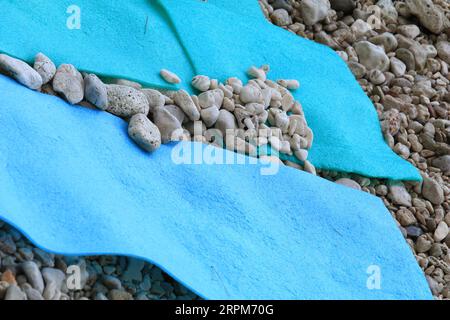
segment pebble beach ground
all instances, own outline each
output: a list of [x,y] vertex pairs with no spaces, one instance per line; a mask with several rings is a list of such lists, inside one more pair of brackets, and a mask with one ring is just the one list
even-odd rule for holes
[[[279,129],[279,138],[272,134],[267,139],[281,152],[294,154],[305,164],[284,163],[343,185],[370,193],[381,198],[396,220],[400,229],[424,272],[434,296],[438,299],[450,299],[450,196],[450,143],[450,75],[447,68],[450,63],[450,5],[447,1],[415,0],[398,1],[312,0],[260,0],[261,7],[269,21],[293,33],[331,47],[346,61],[361,86],[374,103],[387,142],[396,153],[419,169],[424,179],[423,183],[395,183],[349,174],[316,170],[307,160],[307,151],[313,142],[313,135],[308,126],[299,102],[294,101],[289,91],[299,89],[294,79],[265,83],[270,73],[267,66],[251,67],[248,72],[254,79],[247,86],[234,77],[222,85],[203,75],[193,79],[193,85],[205,94],[194,98],[182,92],[174,93],[149,90],[135,96],[135,100],[124,103],[121,99],[131,91],[140,90],[139,85],[120,80],[106,90],[95,75],[80,74],[69,65],[60,66],[58,70],[42,55],[38,55],[34,67],[41,77],[27,77],[26,85],[34,89],[52,80],[52,86],[43,86],[42,91],[51,94],[58,94],[71,103],[80,103],[84,96],[89,103],[123,118],[130,118],[129,136],[143,148],[153,152],[163,143],[173,140],[173,131],[180,129],[180,140],[189,128],[188,122],[201,119],[207,129],[214,126],[220,130],[231,127],[238,129],[259,129],[268,120],[271,126]],[[153,265],[132,258],[107,256],[95,257],[66,257],[49,254],[35,247],[13,228],[0,221],[0,300],[84,299],[113,300],[144,299],[197,299],[199,298]],[[68,266],[78,266],[82,276],[78,290],[68,290],[65,281]],[[251,146],[242,136],[231,148],[244,153],[251,153]],[[176,75],[167,70],[162,70],[162,76],[170,82],[180,82]],[[67,91],[67,81],[80,84]],[[150,113],[155,124],[140,115]],[[261,99],[266,100],[262,109],[258,105]],[[292,111],[295,115],[287,118],[286,111]],[[257,137],[257,144],[266,138]],[[123,106],[133,106],[133,111]]]

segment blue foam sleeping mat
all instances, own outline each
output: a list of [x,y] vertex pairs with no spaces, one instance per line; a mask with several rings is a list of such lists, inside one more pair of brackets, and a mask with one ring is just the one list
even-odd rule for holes
[[[169,274],[202,297],[208,299],[432,299],[424,276],[390,214],[378,198],[325,180],[292,168],[281,166],[270,175],[263,175],[262,170],[270,168],[268,163],[251,163],[249,158],[220,149],[186,142],[174,145],[165,145],[151,155],[140,150],[127,135],[127,123],[107,113],[69,105],[61,99],[29,90],[8,78],[0,76],[0,218],[14,226],[40,247],[51,252],[68,255],[88,255],[115,254],[142,258],[159,266]],[[187,156],[195,148],[199,149],[203,160],[209,154],[236,157],[232,164],[207,164],[204,160],[194,164],[179,159],[193,159]]]

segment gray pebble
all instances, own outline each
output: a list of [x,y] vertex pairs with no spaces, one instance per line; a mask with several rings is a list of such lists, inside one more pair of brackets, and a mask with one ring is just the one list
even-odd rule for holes
[[162,296],[166,293],[164,289],[159,281],[156,281],[152,283],[151,293],[156,294],[154,295]]
[[0,234],[0,251],[2,251],[7,254],[14,254],[16,251],[16,245],[13,240],[11,236],[8,234]]
[[246,85],[241,88],[240,97],[239,95],[241,101],[246,104],[249,103],[259,103],[263,101],[264,100],[263,98],[261,89],[258,88],[252,85]]
[[106,295],[108,292],[109,291],[108,288],[101,283],[100,282],[96,282],[93,287],[92,291],[95,293],[102,293]]
[[162,107],[165,105],[166,99],[163,94],[156,90],[150,89],[142,89],[141,92],[143,92],[147,98],[149,105],[150,109],[150,113],[152,113],[152,110],[158,107]]
[[281,9],[285,9],[288,13],[292,13],[293,9],[293,8],[287,0],[269,0],[269,5],[270,3],[274,10]]
[[176,105],[170,104],[169,105],[165,105],[164,108],[165,109],[171,113],[181,124],[185,123],[189,121],[189,119],[185,114],[181,108]]
[[331,8],[337,11],[342,11],[345,13],[351,13],[356,7],[356,0],[330,0]]
[[143,279],[139,286],[141,290],[145,291],[149,291],[151,288],[152,284],[150,276],[147,273],[143,278]]
[[449,175],[450,173],[450,155],[445,155],[443,156],[442,156],[433,160],[432,162],[433,166],[434,166],[440,169],[444,174]]
[[114,84],[126,86],[128,86],[138,90],[142,89],[142,85],[139,83],[132,81],[124,79],[116,79],[114,82]]
[[441,221],[438,225],[434,233],[434,240],[437,242],[439,242],[445,239],[449,233],[449,228],[445,221]]
[[211,107],[204,109],[201,110],[201,118],[205,124],[208,128],[212,127],[217,121],[220,115],[219,108],[215,106],[211,106]]
[[13,284],[14,285],[10,285],[7,290],[5,295],[4,300],[26,300],[26,295],[18,286]]
[[151,278],[153,282],[158,281],[160,282],[165,280],[162,273],[161,269],[155,267],[151,269],[150,274]]
[[108,102],[108,106],[107,111],[117,116],[125,118],[129,118],[136,114],[142,114],[147,115],[149,111],[149,104],[147,98],[145,94],[133,88],[127,86],[115,85],[108,85],[107,88]]
[[102,110],[106,110],[108,106],[108,98],[106,85],[94,74],[88,74],[84,79],[84,92],[86,100],[93,104],[98,108]]
[[361,190],[361,186],[355,181],[351,179],[345,178],[341,178],[336,181],[336,183],[358,190]]
[[105,300],[105,301],[109,299],[102,293],[100,292],[96,294],[94,300]]
[[11,236],[13,240],[13,241],[17,242],[21,242],[20,241],[22,237],[21,233],[15,229],[13,228],[12,228],[8,230],[8,232]]
[[409,237],[415,240],[416,239],[423,234],[423,232],[421,228],[414,226],[409,226],[405,228],[408,236]]
[[108,275],[109,275],[113,274],[116,270],[116,267],[114,266],[104,266],[103,268],[103,272]]
[[411,206],[411,196],[407,191],[403,185],[400,182],[389,186],[389,190],[390,192],[388,196],[395,204],[404,206],[409,207]]
[[224,98],[224,93],[223,91],[219,89],[214,89],[216,90],[211,90],[201,93],[198,97],[199,106],[203,109],[204,108],[208,108],[212,106],[216,106],[220,108],[222,106]]
[[439,257],[443,254],[442,245],[438,243],[434,243],[429,251],[430,256]]
[[54,267],[54,255],[46,252],[38,248],[34,248],[33,251],[35,256],[42,264],[42,266],[47,267]]
[[425,276],[429,286],[433,294],[433,295],[438,296],[442,290],[442,288],[440,284],[438,282],[428,275]]
[[300,10],[305,24],[311,26],[324,19],[325,19],[331,7],[329,0],[303,0],[300,4]]
[[57,285],[57,283],[52,281],[47,284],[46,285],[43,294],[44,299],[47,300],[59,300],[61,293],[58,288]]
[[20,60],[11,57],[4,54],[0,54],[0,71],[2,71],[6,74],[25,86],[33,90],[39,89],[43,84],[42,79],[38,72],[31,67],[26,63]]
[[415,248],[418,253],[422,253],[426,252],[431,249],[432,243],[426,236],[427,235],[422,235],[420,236],[419,236],[415,244]]
[[169,111],[164,108],[156,108],[153,113],[153,120],[155,124],[158,128],[160,132],[161,136],[161,143],[165,144],[170,142],[177,138],[174,134],[182,130],[181,124]]
[[393,57],[390,59],[391,63],[390,67],[392,72],[393,72],[396,77],[400,77],[404,75],[407,69],[405,63],[399,59],[395,57]]
[[67,64],[62,64],[57,70],[53,80],[53,90],[59,94],[71,104],[76,104],[82,101],[84,97],[84,83],[83,78],[81,74],[73,65]]
[[49,284],[51,282],[55,282],[56,286],[56,288],[61,289],[65,286],[64,282],[66,278],[66,276],[63,271],[53,268],[44,268],[43,267],[42,272],[43,280],[44,278],[46,284]]
[[145,292],[141,292],[137,294],[136,299],[137,300],[142,301],[146,301],[150,299],[147,297],[147,293]]
[[405,48],[399,48],[396,52],[396,57],[402,61],[403,61],[407,68],[407,70],[414,70],[415,68],[415,63],[416,65],[414,54],[409,50]]
[[27,279],[25,275],[17,275],[16,277],[16,281],[19,286],[21,286],[27,283],[28,280]]
[[128,258],[128,263],[127,268],[123,274],[121,278],[125,281],[142,281],[142,269],[144,268],[145,262],[139,259],[132,258]]
[[44,290],[44,283],[42,275],[40,270],[36,263],[32,261],[27,261],[23,263],[22,263],[21,267],[28,280],[32,287],[42,294]]
[[415,39],[416,37],[420,35],[421,31],[420,30],[416,25],[411,25],[411,24],[409,25],[403,25],[398,27],[397,30],[398,32],[411,39]]
[[439,34],[446,28],[450,28],[450,23],[443,10],[438,6],[434,4],[432,0],[407,0],[406,3],[409,9],[409,12],[416,16],[420,21],[423,26],[429,30],[434,33]]
[[424,177],[423,181],[422,194],[424,197],[434,204],[437,205],[441,204],[444,200],[444,193],[442,187],[433,179],[429,177]]
[[233,114],[226,110],[222,109],[219,113],[219,116],[215,125],[215,128],[220,130],[222,133],[224,139],[225,139],[227,130],[234,130],[238,127],[237,126],[236,120]]
[[275,11],[270,16],[273,22],[278,26],[287,26],[291,24],[292,24],[292,19],[287,10],[280,8],[280,9],[273,10]]
[[348,66],[352,72],[356,79],[360,79],[364,77],[366,74],[367,70],[365,66],[359,63],[354,61],[350,61],[348,64]]
[[34,255],[31,249],[27,247],[23,247],[18,249],[18,252],[23,259],[28,260],[33,260]]
[[353,45],[358,55],[361,64],[362,64],[369,70],[377,69],[383,72],[389,70],[390,61],[388,57],[382,48],[371,43],[367,41],[361,41]]
[[183,90],[180,90],[175,93],[174,100],[177,105],[181,108],[191,121],[196,121],[200,119],[200,114],[191,97],[187,92]]
[[391,52],[397,49],[398,45],[398,40],[392,33],[386,32],[379,35],[370,38],[369,41],[374,44],[382,46],[384,48],[385,52]]
[[416,223],[417,221],[413,213],[409,210],[405,208],[402,208],[397,211],[395,216],[396,216],[397,221],[404,227],[406,227]]
[[109,291],[108,296],[110,300],[133,300],[133,298],[131,294],[125,291],[116,289],[112,289],[114,290]]
[[38,53],[35,57],[34,68],[39,74],[41,76],[43,84],[46,84],[52,80],[56,73],[56,67],[55,65],[48,57],[41,53]]
[[161,282],[161,287],[164,289],[165,293],[169,295],[169,294],[173,293],[174,289],[174,287],[170,284],[167,282]]
[[450,64],[450,43],[446,41],[441,41],[436,44],[436,46],[437,52],[440,58],[448,64]]
[[8,288],[9,288],[10,284],[8,282],[4,281],[0,281],[0,300],[4,299],[6,293]]
[[24,284],[22,287],[22,289],[25,293],[27,297],[28,300],[39,301],[44,299],[41,293],[37,290],[33,288],[28,284]]
[[113,276],[112,276],[107,275],[102,277],[102,283],[109,289],[121,289],[122,287],[122,285],[119,279]]

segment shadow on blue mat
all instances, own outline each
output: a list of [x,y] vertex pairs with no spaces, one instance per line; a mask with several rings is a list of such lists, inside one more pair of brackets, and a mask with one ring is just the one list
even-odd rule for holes
[[[69,105],[58,98],[31,91],[0,75],[0,217],[20,230],[39,246],[55,253],[70,255],[88,255],[113,254],[139,257],[154,263],[201,296],[208,299],[430,299],[431,295],[424,276],[390,214],[378,198],[284,166],[274,175],[260,175],[264,164],[232,165],[174,165],[174,145],[166,145],[153,154],[146,154],[131,142],[126,133],[126,123],[112,115]],[[207,147],[185,142],[184,147]],[[379,270],[373,283],[373,270]],[[237,160],[246,160],[244,156],[237,155]]]

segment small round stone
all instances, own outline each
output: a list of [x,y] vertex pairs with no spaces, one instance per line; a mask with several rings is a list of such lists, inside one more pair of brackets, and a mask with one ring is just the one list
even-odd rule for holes
[[57,70],[53,80],[53,90],[59,94],[71,104],[76,104],[82,101],[84,97],[84,82],[83,78],[81,74],[73,65],[67,64],[62,64]]
[[130,120],[128,128],[128,132],[131,138],[142,148],[147,151],[152,152],[156,150],[160,147],[161,143],[161,135],[159,130],[157,126],[150,121],[145,114],[135,114]]
[[38,72],[31,67],[26,63],[20,60],[16,59],[4,54],[0,54],[0,71],[13,78],[18,82],[31,89],[35,90],[40,89],[43,84],[42,78]]

